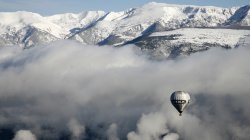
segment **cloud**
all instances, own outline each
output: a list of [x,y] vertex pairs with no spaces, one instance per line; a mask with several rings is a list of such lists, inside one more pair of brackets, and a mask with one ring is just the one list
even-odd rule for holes
[[85,127],[78,122],[77,120],[73,119],[71,119],[68,124],[69,129],[71,133],[71,137],[72,137],[71,139],[77,140],[82,138],[85,132]]
[[[175,60],[161,61],[148,60],[147,56],[141,55],[132,45],[119,48],[109,47],[86,46],[70,41],[58,41],[48,45],[24,50],[18,47],[0,48],[0,129],[9,129],[14,132],[18,130],[30,130],[39,139],[93,139],[108,139],[112,140],[123,139],[135,140],[140,139],[181,139],[204,140],[237,139],[246,140],[250,137],[249,100],[250,83],[249,48],[240,48],[229,50],[213,49],[184,58],[179,58]],[[174,90],[185,90],[191,94],[191,103],[184,112],[181,118],[178,113],[169,101],[170,95]],[[0,133],[0,137],[5,134]]]
[[34,136],[29,130],[19,130],[16,134],[13,140],[36,140],[35,134]]
[[160,140],[161,138],[160,136],[169,132],[167,128],[166,127],[166,121],[165,116],[161,114],[156,114],[155,113],[146,115],[143,114],[138,124],[137,125],[138,132],[130,132],[128,135],[128,140],[152,140],[152,139],[156,140]]
[[113,125],[112,123],[107,131],[107,139],[110,140],[121,140],[118,138],[117,131],[117,125],[113,123]]
[[163,140],[178,140],[179,139],[179,135],[175,133],[171,133],[166,136],[164,136]]

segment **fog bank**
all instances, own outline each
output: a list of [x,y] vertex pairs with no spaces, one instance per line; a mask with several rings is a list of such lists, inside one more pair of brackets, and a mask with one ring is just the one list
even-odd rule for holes
[[[250,101],[249,87],[250,79],[250,48],[240,48],[229,50],[213,49],[175,60],[157,61],[147,59],[144,55],[138,54],[133,46],[126,46],[121,48],[89,46],[85,46],[71,41],[59,41],[48,45],[25,50],[16,47],[0,48],[0,129],[12,132],[8,138],[18,140],[22,137],[32,137],[29,139],[63,139],[78,140],[82,139],[101,140],[105,139],[112,140],[179,140],[201,140],[217,140],[226,139],[231,140],[236,139],[247,140],[250,136]],[[191,103],[181,118],[169,101],[171,93],[176,90],[184,90],[191,94]],[[8,136],[3,130],[0,136]]]

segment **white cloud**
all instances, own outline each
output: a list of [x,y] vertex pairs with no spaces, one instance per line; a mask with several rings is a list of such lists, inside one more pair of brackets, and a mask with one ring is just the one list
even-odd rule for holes
[[117,128],[118,130],[116,123],[115,125],[114,123],[110,125],[108,130],[107,131],[107,139],[110,140],[120,140],[118,137],[117,132]]
[[[240,48],[231,50],[213,49],[209,51],[195,54],[183,59],[167,61],[158,61],[148,60],[143,56],[138,56],[130,45],[122,48],[87,46],[83,46],[77,43],[69,41],[59,41],[46,46],[34,48],[27,50],[18,50],[18,48],[1,48],[0,55],[0,127],[12,126],[14,130],[24,128],[32,131],[38,139],[43,136],[49,139],[58,139],[62,135],[67,135],[67,130],[70,136],[84,136],[84,138],[111,139],[148,139],[153,138],[205,140],[215,139],[248,139],[250,135],[250,120],[248,116],[250,112],[249,92],[250,88],[247,83],[250,83],[249,48]],[[191,104],[180,118],[177,112],[169,101],[170,95],[174,90],[184,90],[190,92],[192,100]]]
[[17,132],[13,140],[36,140],[36,139],[35,135],[30,132],[32,131],[26,130],[21,130],[17,131]]
[[179,135],[175,133],[171,133],[169,134],[165,136],[164,136],[163,140],[178,140],[179,139]]
[[138,124],[137,125],[138,132],[130,132],[128,135],[128,140],[160,140],[161,138],[160,136],[164,134],[169,132],[169,131],[166,127],[166,123],[167,121],[164,115],[163,114],[155,113],[151,113],[153,114],[143,115],[142,116]]
[[83,136],[85,132],[85,127],[81,124],[80,123],[80,122],[75,119],[71,119],[68,124],[68,126],[72,136],[71,135],[72,139],[73,140],[80,140]]

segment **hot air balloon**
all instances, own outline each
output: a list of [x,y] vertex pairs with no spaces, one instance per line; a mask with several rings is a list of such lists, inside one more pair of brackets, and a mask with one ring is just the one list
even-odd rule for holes
[[185,107],[187,106],[190,101],[190,96],[187,92],[181,91],[177,91],[173,92],[170,98],[172,104],[177,110],[180,114],[179,114],[181,117],[183,110],[184,112]]

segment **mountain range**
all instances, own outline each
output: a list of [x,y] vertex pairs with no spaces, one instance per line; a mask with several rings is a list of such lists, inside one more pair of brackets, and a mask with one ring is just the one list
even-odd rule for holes
[[68,39],[75,40],[84,44],[93,45],[110,45],[120,47],[129,44],[134,44],[145,52],[162,59],[175,57],[181,55],[188,55],[195,52],[207,50],[212,47],[233,48],[240,46],[250,46],[250,5],[246,5],[240,7],[224,8],[209,6],[176,5],[152,2],[137,8],[132,8],[125,11],[117,12],[91,11],[82,12],[77,14],[71,13],[60,14],[49,16],[42,16],[39,14],[25,11],[9,12],[0,12],[0,47],[16,45],[26,48],[42,45],[58,40]]

